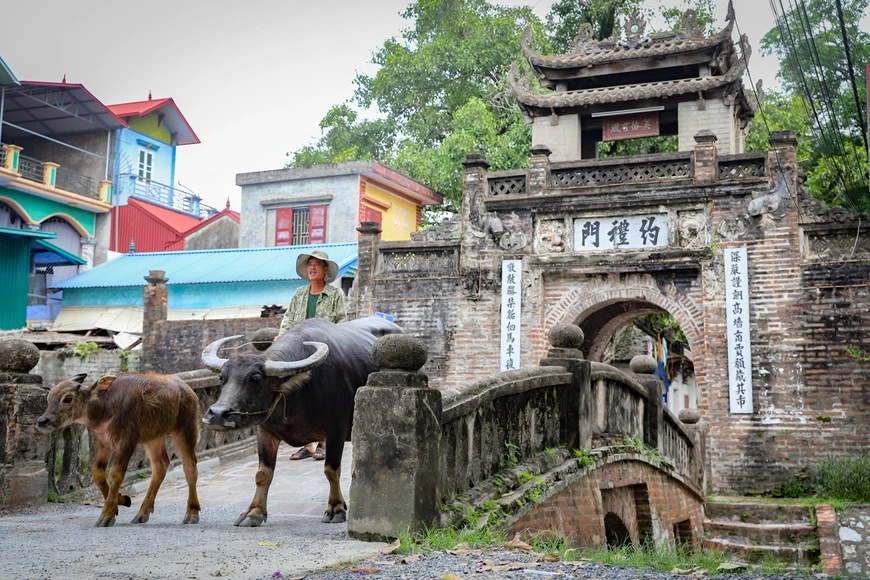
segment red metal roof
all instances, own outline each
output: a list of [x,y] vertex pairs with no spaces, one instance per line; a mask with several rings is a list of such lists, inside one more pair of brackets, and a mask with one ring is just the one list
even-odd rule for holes
[[182,249],[184,246],[175,248],[174,244],[182,240],[182,233],[198,224],[200,220],[196,217],[159,206],[131,197],[127,205],[113,208],[113,224],[110,248],[115,251],[127,253],[132,238],[137,252],[164,251],[168,249]]
[[107,108],[120,118],[141,117],[159,110],[165,115],[165,120],[178,145],[195,144],[201,142],[172,98],[161,98],[110,105]]
[[232,210],[228,207],[207,219],[201,221],[189,229],[182,233],[182,237],[186,238],[191,234],[224,217],[228,217],[237,223],[240,223],[240,213]]
[[109,105],[108,107],[115,115],[119,117],[144,116],[158,109],[173,100],[169,98],[164,98],[160,99],[154,99]]

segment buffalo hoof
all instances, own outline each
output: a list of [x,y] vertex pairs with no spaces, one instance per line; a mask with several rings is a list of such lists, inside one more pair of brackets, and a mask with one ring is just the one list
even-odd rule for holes
[[131,507],[132,503],[130,497],[126,495],[119,495],[118,501],[118,505],[120,506],[122,505],[126,507]]
[[266,520],[266,516],[256,515],[248,515],[244,513],[239,516],[239,518],[235,521],[234,526],[241,527],[258,527],[263,524]]
[[329,511],[326,511],[321,519],[321,523],[342,523],[346,522],[346,512],[342,510],[343,511],[337,511],[331,514]]
[[142,524],[147,523],[150,517],[150,514],[138,514],[131,520],[131,524]]
[[197,514],[186,515],[182,522],[182,524],[198,524],[199,522],[199,515]]
[[115,521],[115,517],[105,518],[102,517],[96,522],[95,527],[110,527],[114,525]]

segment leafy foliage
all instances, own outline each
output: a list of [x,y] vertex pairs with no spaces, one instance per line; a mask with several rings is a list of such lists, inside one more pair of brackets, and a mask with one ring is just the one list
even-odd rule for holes
[[99,344],[91,341],[87,342],[79,341],[68,345],[65,350],[69,355],[81,358],[85,358],[97,352],[100,348]]
[[856,457],[842,456],[829,456],[807,473],[791,476],[781,490],[781,496],[794,498],[812,496],[822,498],[866,503],[870,501],[870,454],[865,453]]
[[[813,195],[831,205],[848,207],[856,211],[870,211],[870,199],[868,195],[866,142],[862,136],[866,106],[866,80],[862,65],[870,61],[870,35],[859,26],[867,11],[870,0],[845,0],[841,3],[843,8],[843,23],[849,43],[849,52],[854,70],[850,71],[835,4],[824,0],[807,0],[779,17],[780,25],[767,32],[761,41],[762,53],[777,56],[781,62],[778,77],[791,101],[775,98],[771,106],[763,106],[764,116],[753,124],[767,120],[769,125],[778,124],[776,107],[785,104],[785,116],[780,116],[779,121],[790,116],[791,125],[785,127],[804,134],[804,142],[799,153],[801,168],[808,177],[806,184]],[[760,145],[756,140],[751,146],[756,147]]]

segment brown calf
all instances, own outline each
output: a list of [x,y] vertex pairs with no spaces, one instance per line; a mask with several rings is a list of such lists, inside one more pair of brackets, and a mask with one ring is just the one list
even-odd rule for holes
[[[198,523],[200,507],[196,491],[197,471],[196,446],[198,439],[199,413],[198,399],[192,389],[177,377],[166,375],[126,373],[117,376],[104,376],[88,387],[82,384],[87,375],[80,374],[53,387],[48,394],[48,406],[44,414],[37,419],[37,428],[46,433],[77,423],[85,425],[95,437],[96,448],[92,461],[92,475],[106,502],[95,526],[106,527],[114,525],[119,505],[131,506],[130,497],[118,494],[136,445],[144,445],[152,467],[151,483],[143,503],[131,523],[146,523],[153,511],[156,494],[165,476],[169,461],[165,445],[166,436],[171,435],[181,458],[189,493],[186,513],[182,524]],[[114,450],[115,458],[106,479],[106,468]]]

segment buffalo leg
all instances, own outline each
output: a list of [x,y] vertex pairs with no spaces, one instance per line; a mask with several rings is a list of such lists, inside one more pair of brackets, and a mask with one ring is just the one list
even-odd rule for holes
[[[341,460],[343,452],[344,440],[338,436],[327,440],[324,473],[329,483],[329,490],[328,507],[321,520],[324,523],[342,523],[346,521],[346,514],[347,506],[344,500],[340,486],[341,466]],[[329,440],[337,442],[331,444]]]
[[136,447],[135,441],[133,442],[125,442],[120,445],[116,453],[115,459],[109,471],[108,482],[108,492],[102,512],[95,526],[96,527],[109,527],[114,525],[116,516],[118,512],[119,490],[126,473],[130,459]]
[[162,438],[152,442],[146,446],[146,452],[151,465],[151,481],[147,492],[138,512],[130,522],[134,524],[145,523],[149,520],[150,515],[154,510],[154,505],[157,493],[165,477],[169,463],[169,458],[165,446],[165,442]]
[[188,499],[186,512],[182,524],[198,524],[199,520],[200,506],[197,494],[197,481],[198,475],[196,454],[197,434],[195,429],[191,428],[174,434],[173,439],[180,455],[188,488]]
[[[111,447],[105,444],[97,438],[94,438],[95,450],[91,470],[92,479],[99,489],[105,501],[108,498],[109,488],[107,481],[106,472],[112,451]],[[129,496],[123,495],[119,495],[117,499],[118,505],[123,505],[128,507],[132,504]]]
[[242,512],[235,522],[234,526],[251,527],[258,527],[267,520],[267,502],[268,492],[274,475],[274,471],[277,460],[277,453],[280,441],[277,437],[264,431],[262,427],[258,427],[258,455],[259,461],[258,470],[255,478],[256,490],[248,510]]

